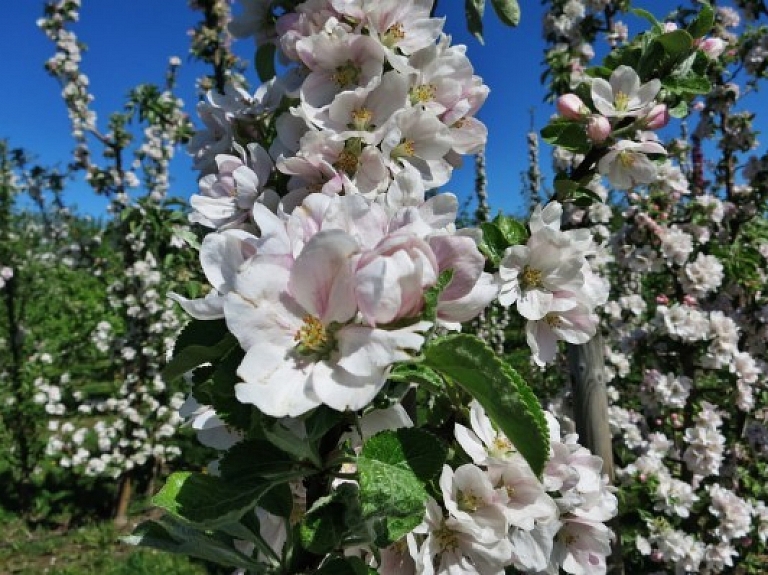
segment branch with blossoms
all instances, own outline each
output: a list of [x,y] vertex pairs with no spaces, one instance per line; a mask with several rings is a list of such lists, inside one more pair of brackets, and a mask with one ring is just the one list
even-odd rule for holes
[[[87,181],[94,191],[111,199],[110,210],[117,218],[106,237],[113,239],[122,274],[107,286],[107,297],[118,318],[119,326],[104,325],[93,335],[97,345],[109,350],[118,369],[120,384],[114,398],[86,408],[101,414],[105,421],[98,433],[98,449],[79,459],[78,471],[87,475],[100,475],[120,478],[120,492],[116,506],[117,521],[125,521],[132,490],[139,475],[149,475],[149,483],[163,462],[176,456],[179,450],[167,440],[180,421],[175,409],[183,403],[181,396],[165,384],[160,375],[165,348],[173,342],[169,336],[180,327],[172,302],[165,297],[166,290],[174,286],[173,277],[184,264],[184,254],[179,255],[172,250],[174,228],[183,233],[188,226],[172,208],[176,203],[166,197],[170,185],[169,166],[178,145],[188,140],[191,124],[182,109],[183,103],[173,94],[179,58],[170,58],[164,86],[140,85],[131,90],[123,109],[110,115],[105,129],[99,129],[87,78],[80,69],[84,48],[69,27],[79,19],[80,0],[59,0],[46,3],[39,27],[55,45],[56,53],[46,64],[46,69],[59,82],[72,125],[75,149],[71,170],[85,172]],[[52,433],[50,455],[60,454],[63,461],[69,451],[79,449],[72,437]],[[137,200],[135,191],[144,184],[143,197]],[[94,147],[101,148],[102,160],[95,159]],[[101,259],[104,268],[110,263]]]

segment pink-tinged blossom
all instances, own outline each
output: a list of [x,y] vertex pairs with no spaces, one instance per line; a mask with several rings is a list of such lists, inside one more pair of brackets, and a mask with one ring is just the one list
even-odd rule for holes
[[410,164],[418,170],[427,187],[438,187],[446,183],[450,177],[451,167],[444,158],[452,146],[449,129],[435,116],[419,108],[414,107],[397,112],[390,122],[381,144],[381,149],[389,167],[395,174],[402,170],[404,164]]
[[616,188],[625,190],[641,184],[651,184],[656,182],[658,172],[655,163],[649,158],[647,154],[657,154],[666,155],[666,151],[663,146],[655,142],[635,142],[628,140],[620,140],[598,161],[598,171],[607,177],[611,185]]
[[416,572],[422,575],[433,575],[443,573],[459,573],[469,575],[503,575],[505,566],[510,561],[511,544],[507,539],[489,531],[478,533],[468,524],[453,517],[445,517],[439,505],[431,497],[427,502],[424,522],[409,536],[409,548],[416,564]]
[[545,228],[540,233],[532,234],[527,244],[509,247],[500,265],[499,274],[502,286],[499,296],[499,302],[506,307],[516,303],[518,312],[528,320],[541,320],[551,310],[556,292],[577,292],[584,282],[581,262],[576,258],[569,257],[571,253],[562,242],[563,236],[557,237],[553,231]]
[[589,109],[577,95],[573,94],[564,94],[557,99],[556,105],[557,109],[561,116],[567,119],[577,121],[582,119],[590,113]]
[[195,211],[190,215],[190,221],[210,228],[221,229],[238,226],[248,223],[254,203],[258,201],[276,209],[279,197],[273,190],[265,189],[265,185],[270,175],[273,165],[271,159],[265,150],[255,142],[248,145],[248,159],[247,163],[237,156],[222,154],[216,155],[217,172],[205,175],[199,181],[199,194],[191,195],[190,204]]
[[395,71],[389,71],[383,75],[379,81],[375,81],[369,86],[343,92],[336,97],[330,106],[319,111],[311,107],[304,107],[304,111],[311,122],[320,129],[336,132],[338,139],[361,138],[365,144],[377,145],[381,141],[386,124],[395,112],[406,107],[408,87],[407,77]]
[[388,369],[392,364],[410,358],[409,350],[419,350],[424,339],[417,331],[425,328],[424,323],[397,330],[386,331],[353,322],[357,309],[354,294],[354,281],[350,259],[360,249],[354,239],[340,229],[318,232],[307,244],[291,268],[255,257],[247,261],[238,274],[234,291],[228,294],[224,308],[228,326],[247,353],[237,372],[244,382],[236,385],[236,395],[241,402],[254,404],[263,412],[276,417],[299,415],[321,404],[326,404],[338,410],[359,409],[371,401],[384,383]]
[[594,114],[596,115],[591,115],[587,121],[586,128],[587,137],[595,144],[601,144],[612,134],[612,128],[610,122],[605,116]]
[[224,296],[234,288],[235,280],[238,269],[247,259],[256,254],[259,248],[259,241],[256,237],[245,231],[235,229],[206,235],[201,244],[200,253],[201,266],[206,277],[213,289],[205,298],[189,299],[174,293],[168,294],[171,299],[178,302],[185,311],[195,319],[204,320],[216,319],[224,317]]
[[633,68],[623,65],[616,68],[612,73],[608,81],[601,78],[593,78],[591,86],[591,95],[594,106],[602,115],[611,118],[635,117],[643,115],[652,104],[661,87],[661,83],[657,78],[641,85],[639,76]]
[[338,93],[360,87],[366,87],[379,80],[383,73],[384,49],[378,41],[370,36],[348,33],[339,26],[330,31],[324,31],[298,41],[296,47],[298,56],[310,71],[303,83],[300,90],[302,105],[316,109],[320,109],[331,104]]
[[391,52],[389,57],[396,68],[402,67],[403,60],[396,57],[398,53],[409,55],[434,43],[442,31],[444,19],[430,17],[433,0],[418,0],[407,2],[399,0],[332,0],[333,7],[344,15],[367,26],[368,30]]
[[529,320],[526,324],[526,339],[532,353],[532,358],[537,365],[542,366],[555,360],[557,350],[557,342],[562,340],[572,344],[585,344],[595,335],[599,319],[596,313],[588,306],[572,299],[572,293],[565,298],[555,297],[552,301],[550,309],[541,320]]
[[444,465],[439,482],[445,506],[451,516],[464,524],[469,529],[475,532],[481,537],[485,532],[499,539],[505,539],[508,527],[505,511],[508,496],[506,490],[495,488],[490,478],[483,469],[472,464],[465,464],[454,470],[449,465]]

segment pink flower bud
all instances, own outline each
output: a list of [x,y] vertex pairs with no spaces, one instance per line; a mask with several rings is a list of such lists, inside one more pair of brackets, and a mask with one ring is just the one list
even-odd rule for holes
[[612,131],[611,125],[608,119],[601,115],[591,115],[587,123],[586,131],[589,139],[594,143],[599,144],[605,141],[610,135]]
[[656,104],[650,111],[644,119],[646,128],[652,130],[657,130],[666,126],[670,120],[670,116],[666,105],[662,103],[660,104]]
[[666,305],[669,303],[669,299],[666,295],[662,294],[657,296],[656,297],[656,301],[657,303],[662,305]]
[[692,107],[694,111],[698,111],[699,112],[703,110],[705,106],[705,105],[702,101],[698,101],[694,103]]
[[692,296],[688,294],[686,294],[683,299],[683,303],[688,306],[693,307],[697,306],[697,300]]
[[726,47],[725,41],[719,38],[708,38],[702,41],[701,41],[698,47],[709,59],[717,59],[724,51]]
[[565,118],[571,120],[579,120],[588,113],[588,110],[581,99],[574,94],[566,94],[559,97],[556,104],[559,113]]

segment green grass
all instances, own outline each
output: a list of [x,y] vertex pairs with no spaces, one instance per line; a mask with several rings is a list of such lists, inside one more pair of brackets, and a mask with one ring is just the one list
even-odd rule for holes
[[128,533],[117,530],[110,522],[88,525],[65,531],[59,530],[29,529],[23,521],[6,515],[2,519],[4,536],[0,540],[0,574],[7,575],[203,575],[210,573],[203,565],[182,557],[146,549],[138,549],[120,542],[117,538]]

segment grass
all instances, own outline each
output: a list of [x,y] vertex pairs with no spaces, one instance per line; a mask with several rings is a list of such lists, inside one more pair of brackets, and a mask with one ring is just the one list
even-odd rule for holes
[[20,519],[3,516],[3,536],[0,542],[0,574],[5,575],[178,575],[206,575],[210,572],[200,563],[196,563],[187,558],[147,549],[138,549],[120,542],[118,538],[129,533],[130,529],[122,531],[115,528],[111,522],[87,525],[65,531],[61,530],[31,529]]

